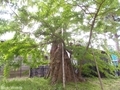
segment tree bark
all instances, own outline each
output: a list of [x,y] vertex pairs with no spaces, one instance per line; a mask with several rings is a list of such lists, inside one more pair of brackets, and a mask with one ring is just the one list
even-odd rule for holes
[[[52,85],[53,84],[58,82],[62,82],[63,78],[63,73],[62,69],[63,71],[62,62],[62,42],[56,41],[55,40],[52,44],[51,50],[50,53],[50,61],[51,59],[50,64],[50,71],[49,76],[51,80]],[[73,66],[72,66],[70,57],[69,57],[67,52],[65,48],[64,49],[64,63],[65,77],[65,82],[70,82],[81,81],[79,80],[83,81],[84,80],[80,77],[77,77],[77,76],[74,70],[73,71]]]

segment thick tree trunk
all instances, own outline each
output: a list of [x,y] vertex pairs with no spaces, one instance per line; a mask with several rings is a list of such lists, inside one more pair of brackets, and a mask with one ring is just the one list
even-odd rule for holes
[[[51,82],[54,83],[58,82],[62,82],[63,78],[63,77],[62,73],[63,75],[62,69],[63,71],[62,67],[63,69],[62,64],[62,43],[60,42],[55,41],[52,43],[52,47],[50,53],[50,61],[51,59],[50,66],[50,71],[49,75],[51,79]],[[70,57],[69,57],[67,52],[64,48],[64,64],[65,68],[64,66],[65,74],[65,82],[73,82],[82,80],[81,77],[77,77],[77,76],[74,71],[71,63]]]

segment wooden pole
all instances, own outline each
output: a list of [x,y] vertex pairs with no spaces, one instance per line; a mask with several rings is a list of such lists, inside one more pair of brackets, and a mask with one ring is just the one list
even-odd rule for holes
[[[65,67],[64,64],[65,66],[64,61],[64,44],[62,42],[62,67],[63,79],[63,88],[65,88]],[[63,35],[63,28],[62,30],[62,37]]]
[[[102,82],[101,76],[99,71],[98,64],[97,64],[97,61],[95,57],[94,51],[92,50],[93,58],[95,62],[95,65],[97,70],[98,78],[100,83],[100,86],[101,86],[101,90],[104,90],[104,88],[103,88],[103,83]],[[93,48],[92,48],[93,49]]]

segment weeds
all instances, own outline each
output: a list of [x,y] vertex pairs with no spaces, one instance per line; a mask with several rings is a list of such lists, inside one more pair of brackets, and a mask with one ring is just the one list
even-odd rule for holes
[[[0,90],[63,90],[63,88],[61,83],[55,84],[56,85],[51,85],[49,84],[49,80],[43,78],[39,78],[35,77],[36,78],[20,78],[8,79],[4,79],[0,81]],[[64,90],[102,90],[100,89],[100,85],[98,79],[99,78],[87,78],[87,81],[85,82],[81,82],[74,84],[76,83],[70,83],[66,84],[66,88]],[[103,79],[102,80],[104,86],[104,90],[120,90],[120,85],[119,87],[120,79],[120,78],[110,79],[105,78]]]

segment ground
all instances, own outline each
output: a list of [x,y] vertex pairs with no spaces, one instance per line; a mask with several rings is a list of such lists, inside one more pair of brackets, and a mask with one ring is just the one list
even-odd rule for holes
[[[3,79],[1,77],[0,84],[0,90],[63,90],[62,88],[62,84],[51,85],[49,84],[49,80],[47,80],[43,78],[39,78],[35,77],[36,78],[17,78],[5,80],[1,80]],[[87,78],[87,81],[85,82],[73,83],[69,83],[66,85],[66,89],[64,90],[101,90],[100,87],[98,78]],[[108,78],[110,79],[106,78],[102,79],[103,84],[104,88],[104,90],[120,90],[120,77],[112,79]]]

